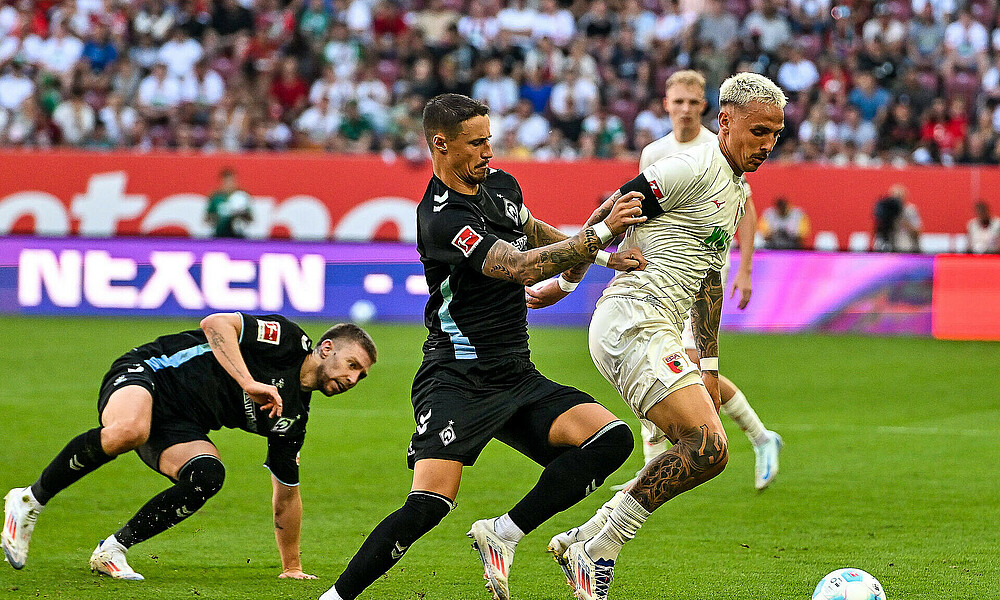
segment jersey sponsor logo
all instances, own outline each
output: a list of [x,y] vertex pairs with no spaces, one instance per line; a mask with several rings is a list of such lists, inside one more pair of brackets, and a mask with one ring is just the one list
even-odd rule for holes
[[279,345],[280,341],[280,323],[275,321],[258,321],[258,329],[257,342],[270,343],[270,344]]
[[271,433],[282,434],[287,433],[300,417],[298,416],[294,417],[282,417],[271,427]]
[[684,370],[685,362],[681,353],[674,353],[662,359],[666,365],[674,374],[680,374]]
[[528,250],[528,241],[527,236],[521,236],[511,244],[520,251],[524,251]]
[[438,212],[443,209],[447,202],[449,196],[449,192],[447,190],[441,195],[434,194],[433,199],[434,205],[433,212]]
[[285,382],[284,378],[280,378],[276,380],[272,378],[272,380],[271,384],[275,386],[275,387],[279,389],[283,388]]
[[244,399],[244,406],[247,425],[249,429],[255,430],[257,421],[256,415],[255,404],[248,394],[245,392],[243,393]]
[[728,246],[732,237],[726,230],[719,226],[716,226],[710,235],[701,242],[709,248],[720,252],[725,250]]
[[720,200],[710,200],[717,208],[721,208],[725,201],[724,199]]
[[418,416],[418,423],[416,429],[417,433],[421,435],[426,433],[428,427],[428,423],[432,413],[431,408],[424,414]]
[[649,179],[648,183],[655,198],[659,200],[663,198],[664,196],[663,192],[660,189],[657,182],[653,179]]
[[482,236],[476,232],[469,226],[464,226],[451,242],[456,247],[463,253],[465,257],[469,257],[475,248],[482,239]]
[[453,421],[449,421],[448,426],[439,433],[439,437],[441,438],[443,445],[447,446],[455,440],[457,436],[453,427]]

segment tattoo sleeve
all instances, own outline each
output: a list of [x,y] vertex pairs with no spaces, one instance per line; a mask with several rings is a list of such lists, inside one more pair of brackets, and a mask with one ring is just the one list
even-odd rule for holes
[[598,251],[602,249],[603,245],[592,227],[587,227],[575,235],[558,242],[523,252],[503,240],[498,240],[489,250],[483,265],[483,273],[488,276],[517,282],[526,285],[531,285],[564,271],[582,262],[592,262]]
[[722,471],[728,459],[728,447],[725,439],[718,433],[712,431],[705,425],[684,428],[676,425],[665,432],[675,445],[648,463],[641,471],[635,484],[629,492],[646,510],[651,512],[673,497],[710,479]]
[[700,357],[719,357],[719,346],[718,342],[724,292],[720,272],[716,270],[709,270],[705,277],[697,294],[691,311],[693,331]]

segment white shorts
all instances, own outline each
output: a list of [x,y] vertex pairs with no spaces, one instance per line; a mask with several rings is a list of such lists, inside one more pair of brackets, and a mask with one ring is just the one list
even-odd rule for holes
[[[690,315],[688,315],[685,321],[682,333],[681,340],[684,350],[697,350],[697,345],[693,335],[692,325]],[[725,289],[727,282],[730,269],[730,262],[728,259],[724,265],[721,272],[721,278]]]
[[647,412],[658,402],[677,389],[691,385],[702,384],[698,368],[688,357],[682,345],[676,325],[661,314],[659,310],[643,301],[619,296],[602,298],[594,313],[589,330],[589,345],[592,358],[599,371],[617,390],[641,422],[644,428],[649,428],[661,440],[664,434],[646,419]]

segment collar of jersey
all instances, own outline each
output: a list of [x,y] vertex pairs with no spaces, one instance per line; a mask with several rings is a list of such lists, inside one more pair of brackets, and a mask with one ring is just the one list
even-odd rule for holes
[[721,147],[717,142],[713,147],[716,154],[721,162],[722,168],[734,183],[742,183],[745,179],[745,174],[738,176],[736,175],[729,162],[721,150]]

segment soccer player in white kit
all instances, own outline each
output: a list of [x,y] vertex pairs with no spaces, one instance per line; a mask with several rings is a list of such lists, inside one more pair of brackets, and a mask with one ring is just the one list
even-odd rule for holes
[[[664,104],[674,126],[673,132],[646,146],[641,153],[639,169],[643,171],[659,159],[689,147],[706,143],[717,143],[717,136],[701,124],[700,117],[706,106],[704,77],[695,70],[683,70],[673,74],[666,82]],[[720,376],[721,412],[735,421],[751,442],[755,453],[755,488],[762,491],[773,481],[778,472],[780,451],[783,443],[780,435],[766,429],[744,394],[733,382],[724,376]],[[745,182],[746,190],[745,213],[737,228],[736,238],[739,242],[741,257],[739,271],[732,285],[731,298],[737,289],[741,292],[740,309],[744,308],[749,300],[751,291],[750,280],[757,216],[749,186]],[[642,431],[644,457],[647,464],[667,449],[667,439],[644,424]],[[689,317],[685,323],[682,338],[683,345],[692,361],[698,360],[697,350]],[[728,281],[730,263],[727,259],[721,273],[723,284]]]
[[[554,538],[550,545],[580,600],[606,600],[616,559],[624,543],[633,538],[650,513],[673,497],[720,474],[728,461],[728,442],[718,414],[720,394],[718,333],[724,292],[721,273],[726,262],[731,240],[743,215],[747,192],[744,173],[755,171],[770,154],[784,125],[785,96],[778,86],[762,75],[742,72],[724,81],[720,90],[719,132],[716,143],[695,145],[657,160],[621,188],[622,193],[637,191],[643,194],[643,213],[649,220],[629,230],[620,248],[639,247],[648,262],[645,272],[617,274],[599,301],[591,323],[589,341],[592,358],[604,377],[613,384],[641,421],[673,442],[673,446],[650,461],[632,484],[609,501],[588,522]],[[689,358],[680,336],[689,312],[700,360],[698,365]]]

